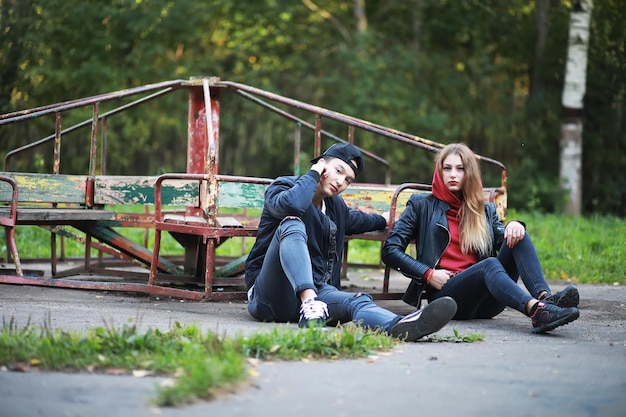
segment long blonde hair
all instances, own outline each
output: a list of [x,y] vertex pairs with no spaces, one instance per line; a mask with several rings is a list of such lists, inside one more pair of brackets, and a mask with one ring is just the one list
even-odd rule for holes
[[490,256],[492,247],[492,240],[484,210],[485,206],[480,169],[477,157],[468,146],[462,143],[452,143],[444,147],[438,154],[436,160],[436,168],[442,176],[443,163],[448,156],[455,154],[461,158],[465,173],[462,185],[462,205],[460,222],[459,226],[461,247],[463,253],[470,253],[474,252],[481,258]]

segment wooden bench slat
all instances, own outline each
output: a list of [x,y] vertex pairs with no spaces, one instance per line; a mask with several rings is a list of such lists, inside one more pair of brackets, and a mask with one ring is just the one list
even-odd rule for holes
[[[348,188],[342,195],[348,207],[368,212],[381,214],[390,210],[392,197],[397,187],[398,186],[374,186],[366,185],[362,186],[357,184]],[[407,189],[398,196],[397,207],[398,212],[402,211],[411,195],[418,193],[429,193],[428,191]]]
[[[115,219],[115,213],[103,210],[75,209],[62,208],[58,209],[52,208],[19,208],[17,212],[17,223],[22,224],[37,224],[41,222],[56,222],[65,224],[69,222],[84,221],[103,221]],[[9,217],[9,207],[2,207],[0,210],[0,217]]]
[[[168,213],[163,216],[163,222],[168,223],[173,223],[189,225],[194,226],[208,226],[207,218],[196,216],[190,216],[182,214],[172,213]],[[233,228],[240,228],[245,226],[234,217],[216,217],[216,221],[217,227],[226,228],[224,227]]]
[[[154,205],[154,189],[157,178],[156,176],[96,176],[94,180],[94,204],[107,205]],[[163,205],[188,206],[199,206],[199,185],[198,181],[181,180],[167,180],[162,185],[162,193],[161,197]]]
[[233,217],[217,217],[216,219],[218,226],[223,227],[239,228],[244,226],[235,218]]
[[[0,174],[11,178],[17,183],[19,195],[18,194],[19,203],[61,203],[86,204],[86,187],[88,176],[80,175],[50,174],[25,173],[11,172],[0,172]],[[8,183],[0,181],[0,201],[6,202],[10,202],[12,197],[12,189]]]
[[229,182],[219,182],[218,187],[218,206],[226,208],[257,209],[262,209],[264,202],[264,196],[268,185],[265,184]]

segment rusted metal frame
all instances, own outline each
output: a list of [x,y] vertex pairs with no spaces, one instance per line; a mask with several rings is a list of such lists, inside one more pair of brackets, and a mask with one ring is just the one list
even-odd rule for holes
[[[91,128],[90,143],[89,166],[89,171],[88,175],[92,182],[96,174],[97,153],[98,131],[98,123],[99,119],[98,116],[100,103],[98,102],[93,104],[92,123]],[[91,197],[91,202],[88,196],[87,206],[92,208],[93,202],[93,197]]]
[[[108,118],[102,117],[101,133],[100,142],[100,175],[106,175],[107,148],[107,142],[108,122]],[[98,260],[101,265],[103,261],[103,255],[104,251],[98,247]],[[95,200],[95,194],[94,197]]]
[[314,157],[317,157],[321,155],[321,136],[322,116],[318,114],[316,114],[315,119],[315,123],[314,146]]
[[[186,172],[190,174],[205,174],[206,155],[208,155],[207,118],[205,115],[206,110],[203,91],[202,87],[195,86],[189,89],[188,120],[187,157],[187,163]],[[186,214],[192,216],[203,216],[202,208],[196,207],[186,207]],[[156,211],[156,199],[155,201],[155,213]]]
[[229,228],[218,227],[207,222],[206,225],[198,224],[190,225],[165,222],[162,210],[161,193],[163,181],[180,179],[189,180],[194,180],[202,182],[208,181],[212,178],[216,183],[215,190],[217,194],[218,182],[245,182],[259,184],[268,184],[271,180],[263,178],[254,178],[235,176],[204,174],[188,174],[164,174],[159,176],[155,183],[155,239],[149,278],[149,285],[155,285],[158,272],[157,262],[160,250],[161,233],[164,231],[202,236],[204,255],[204,285],[206,298],[211,298],[213,294],[212,290],[213,280],[213,270],[215,266],[215,248],[218,241],[225,237],[256,237],[257,227]]
[[108,122],[108,117],[105,116],[101,117],[102,121],[101,134],[101,147],[100,152],[101,150],[100,161],[100,175],[106,175],[107,169],[107,155],[108,151],[107,146]]
[[154,189],[155,196],[154,205],[154,216],[155,222],[163,223],[164,217],[163,219],[162,201],[162,183],[168,180],[185,180],[202,182],[203,181],[209,181],[211,174],[197,173],[170,173],[168,174],[163,174],[158,176],[155,182]]
[[293,163],[294,171],[294,175],[299,176],[300,174],[300,158],[299,158],[301,150],[301,137],[302,123],[296,122],[295,126],[294,137]]
[[[173,88],[168,88],[166,89],[124,105],[102,114],[99,117],[103,119],[121,112],[127,109],[155,99],[159,97],[170,93],[176,90]],[[5,155],[4,166],[4,171],[8,170],[9,162],[10,158],[15,155],[48,142],[54,139],[56,135],[50,135],[39,140],[18,148],[16,148]],[[92,119],[89,119],[72,126],[71,127],[61,131],[61,134],[66,134],[92,123]],[[76,100],[73,102],[77,102],[81,100]]]
[[400,141],[419,146],[432,151],[437,152],[442,146],[441,144],[412,135],[395,130],[360,119],[337,112],[328,110],[321,107],[312,105],[246,85],[238,83],[225,81],[220,81],[218,85],[240,90],[297,108],[299,108],[342,123],[355,126],[365,130],[380,134]]
[[[203,216],[211,226],[215,226],[218,208],[217,204],[218,186],[216,178],[219,165],[219,141],[220,99],[219,90],[214,89],[213,84],[214,78],[202,78],[200,87],[195,82],[190,89],[189,123],[188,142],[188,161],[187,172],[195,174],[207,174],[200,183],[200,208],[187,207],[186,213],[197,216]],[[214,245],[204,243],[200,245],[196,244],[192,247],[185,247],[185,270],[192,269],[196,265],[199,253],[204,250],[206,259],[211,259],[212,266],[214,254]],[[212,277],[205,272],[204,276],[205,286],[205,296],[210,296],[210,286],[208,282]],[[151,266],[151,278],[157,272]],[[209,268],[205,260],[205,269]]]
[[[95,282],[91,282],[75,280],[59,279],[50,279],[27,277],[19,277],[12,275],[0,275],[0,283],[54,287],[76,289],[100,290],[105,291],[131,292],[148,294],[156,296],[170,296],[176,298],[194,300],[200,301],[205,297],[201,292],[193,290],[187,290],[161,286],[145,284],[129,283]],[[225,296],[220,298],[227,299]]]
[[[210,174],[194,174],[189,173],[185,174],[164,174],[159,176],[155,183],[154,190],[155,194],[154,207],[154,221],[155,235],[151,262],[150,266],[149,285],[155,285],[158,268],[160,250],[161,236],[163,230],[167,230],[168,224],[164,222],[162,207],[161,191],[163,182],[169,180],[183,179],[196,180],[202,182],[207,181]],[[192,213],[194,216],[196,212],[187,208],[186,214]],[[187,257],[187,250],[185,256],[185,262],[188,262]],[[190,132],[190,137],[198,132]],[[190,93],[190,101],[194,99]],[[190,102],[190,110],[193,107]],[[193,117],[190,113],[190,119]],[[194,169],[188,165],[188,168]],[[193,119],[197,119],[194,115]],[[188,159],[188,164],[191,162]]]
[[[360,119],[312,105],[253,87],[235,82],[219,81],[217,85],[247,92],[254,95],[262,97],[316,114],[317,115],[349,125],[353,125],[364,130],[369,131],[409,144],[427,149],[436,152],[441,148],[417,141],[418,137],[410,135],[406,134],[401,135],[394,133],[384,126],[377,125]],[[413,136],[415,140],[407,139]]]
[[[138,244],[119,233],[111,227],[103,225],[97,222],[81,222],[73,226],[87,234],[94,237],[98,240],[105,243],[111,247],[118,250],[144,265],[149,265],[152,259],[150,251],[142,245]],[[164,259],[158,260],[158,266],[173,272],[177,271],[176,265]]]
[[157,264],[160,250],[161,230],[155,226],[155,233],[153,250],[152,257],[151,265],[148,282],[148,285],[153,286],[155,285],[157,270]]
[[355,129],[353,125],[349,125],[348,128],[348,141],[350,144],[354,144],[354,137]]
[[55,123],[55,134],[54,153],[53,174],[59,174],[60,170],[61,145],[61,131],[62,117],[61,112],[56,112]]
[[[60,174],[61,141],[61,134],[62,116],[61,112],[56,111],[55,117],[55,137],[53,161],[53,174]],[[56,274],[57,259],[56,244],[56,234],[51,233],[50,237],[51,251],[51,272],[53,276]],[[53,203],[53,207],[57,207],[57,202]],[[65,245],[62,245],[63,250]]]
[[205,247],[205,258],[204,262],[205,268],[203,276],[204,276],[204,294],[206,298],[210,298],[212,294],[213,278],[213,274],[215,259],[215,246],[216,240],[205,235],[203,235],[203,244]]
[[[54,277],[64,277],[81,273],[93,273],[102,268],[95,268],[91,266],[90,249],[95,248],[111,255],[119,259],[134,263],[138,265],[148,265],[151,261],[151,255],[147,249],[131,241],[111,228],[110,221],[103,222],[95,221],[80,221],[76,222],[68,222],[68,225],[73,227],[85,233],[85,238],[82,238],[64,229],[60,229],[56,226],[47,227],[51,232],[65,235],[74,239],[84,244],[87,248],[84,256],[85,262],[84,266],[54,274]],[[158,263],[158,266],[173,273],[177,271],[176,265],[161,258]],[[92,241],[91,236],[106,244],[106,246],[96,241]],[[98,265],[104,265],[104,263],[99,257]],[[125,272],[120,272],[116,275],[124,276]]]
[[[216,184],[215,189],[217,193],[218,188],[217,184],[220,182],[232,182],[237,183],[241,182],[255,184],[269,184],[272,179],[238,176],[202,174],[180,173],[171,173],[169,174],[162,174],[156,179],[154,188],[155,194],[154,217],[156,223],[164,224],[161,196],[162,192],[162,185],[164,181],[171,180],[184,180],[204,182],[205,181],[210,181],[212,176]],[[216,227],[208,223],[206,223],[211,227]]]
[[[203,210],[208,221],[211,226],[216,226],[215,220],[217,216],[218,206],[217,208],[218,186],[216,178],[218,172],[219,156],[219,110],[213,111],[214,105],[219,107],[219,102],[213,102],[211,95],[211,90],[208,79],[203,79],[203,89],[206,121],[208,145],[207,159],[204,172],[208,177],[205,181],[201,181],[200,206]],[[202,187],[208,185],[208,191],[203,192]]]
[[65,111],[112,100],[165,88],[169,88],[174,89],[182,87],[185,80],[174,80],[164,82],[146,85],[93,96],[86,98],[68,101],[56,104],[18,112],[14,112],[3,116],[0,120],[0,125],[8,124],[35,118],[59,111]]
[[4,176],[0,176],[0,181],[8,183],[12,188],[12,198],[9,213],[9,217],[0,216],[0,225],[4,226],[7,248],[7,261],[9,252],[10,253],[14,262],[18,276],[22,277],[23,273],[15,239],[15,227],[17,219],[17,205],[19,198],[19,194],[17,184],[12,178]]
[[57,261],[58,257],[57,256],[56,239],[56,235],[55,232],[50,234],[51,256],[50,260],[51,264],[51,274],[52,276],[56,276],[57,272]]
[[[251,94],[238,90],[234,90],[237,94],[280,115],[301,125],[315,132],[315,126],[299,118],[260,99]],[[368,158],[376,161],[385,167],[386,176],[390,182],[391,170],[389,163],[383,158],[366,150],[359,148],[364,156]],[[346,141],[335,135],[322,129],[321,133],[337,142],[346,143],[354,143],[354,127],[350,125],[352,141],[350,140],[350,129],[349,131],[349,139]]]
[[[40,227],[45,229],[58,236],[64,238],[68,238],[73,240],[79,243],[85,244],[85,238],[75,233],[73,233],[62,226],[54,225],[46,226],[48,225],[40,225]],[[114,257],[128,261],[133,262],[138,260],[121,251],[110,246],[102,244],[98,242],[92,242],[92,246],[100,251],[108,254]],[[139,265],[141,262],[135,262]]]
[[[89,208],[93,208],[94,194],[94,182],[96,166],[97,148],[98,117],[99,111],[99,101],[92,104],[93,109],[90,141],[89,172],[86,185],[85,205]],[[84,267],[86,271],[90,271],[91,255],[91,234],[87,229],[86,233],[85,244]]]
[[[393,228],[395,223],[395,219],[397,208],[397,202],[399,197],[402,192],[408,189],[413,189],[417,190],[430,191],[432,187],[430,185],[415,183],[404,183],[396,188],[392,196],[390,207],[388,225],[387,229],[389,234]],[[389,293],[389,285],[390,267],[386,265],[383,280],[383,293]]]
[[[217,85],[247,92],[254,95],[262,97],[308,111],[330,119],[334,120],[385,136],[400,142],[419,147],[436,153],[445,145],[392,129],[337,112],[332,111],[272,93],[253,87],[238,83],[225,81],[219,81]],[[505,166],[500,162],[480,155],[476,155],[479,159],[488,163],[493,164],[505,170]],[[503,182],[503,186],[507,183]]]

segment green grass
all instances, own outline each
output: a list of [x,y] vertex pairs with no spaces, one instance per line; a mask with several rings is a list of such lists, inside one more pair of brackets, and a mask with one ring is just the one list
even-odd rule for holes
[[[121,369],[128,373],[166,376],[165,382],[157,386],[156,405],[173,406],[211,398],[224,390],[232,390],[247,380],[251,374],[249,359],[280,360],[363,358],[382,351],[387,351],[400,342],[379,331],[368,330],[352,325],[329,328],[292,329],[288,327],[275,327],[270,331],[245,337],[229,338],[221,337],[212,332],[203,333],[197,326],[175,324],[171,330],[163,332],[155,328],[140,334],[132,322],[117,328],[109,326],[93,328],[84,333],[54,330],[47,324],[39,328],[30,324],[20,329],[12,319],[4,322],[0,335],[0,365],[13,369],[35,368],[69,372],[104,372]],[[461,337],[456,330],[453,338],[438,338],[434,335],[424,341],[441,342],[474,342],[484,339],[479,333]]]
[[[537,249],[547,280],[553,280],[580,283],[622,285],[626,284],[626,220],[609,216],[577,217],[568,217],[551,214],[520,213],[510,210],[507,217],[524,221]],[[46,258],[50,256],[50,235],[46,230],[33,226],[21,226],[16,229],[16,238],[21,258]],[[380,243],[365,241],[350,241],[348,256],[350,262],[371,264],[380,258]],[[243,246],[248,251],[254,242],[253,238],[234,238],[227,241],[218,248],[218,254],[226,256],[241,256]],[[148,232],[148,248],[152,248],[154,232],[129,228],[120,232],[142,245]],[[180,245],[168,234],[164,232],[162,240],[162,255],[178,255],[183,253]],[[66,239],[66,257],[81,257],[85,254],[82,244]],[[0,245],[0,256],[6,257],[6,245]],[[95,256],[97,252],[93,250],[91,255]]]
[[[607,216],[581,217],[577,218],[554,215],[509,212],[507,216],[509,220],[518,219],[526,223],[527,230],[536,247],[546,279],[553,281],[560,281],[578,283],[620,285],[626,285],[626,220],[616,217]],[[360,241],[351,241],[348,254],[350,262],[362,262],[366,263],[379,258],[380,245],[374,242]]]
[[569,217],[540,214],[525,214],[509,213],[507,217],[511,219],[519,219],[525,222],[528,232],[532,238],[537,250],[546,278],[550,280],[560,280],[570,282],[581,283],[621,285],[626,284],[626,220],[616,217],[607,216],[579,217]]

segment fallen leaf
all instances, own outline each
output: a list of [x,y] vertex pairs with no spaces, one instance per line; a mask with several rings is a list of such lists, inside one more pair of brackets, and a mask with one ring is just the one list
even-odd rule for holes
[[107,375],[122,375],[126,374],[126,370],[121,368],[108,368],[103,372]]
[[160,382],[160,386],[164,388],[173,388],[176,384],[176,380],[171,378],[167,378]]
[[140,369],[138,370],[133,370],[132,372],[133,376],[138,377],[136,378],[141,378],[146,376],[150,376],[154,374],[154,372],[152,371]]
[[17,362],[12,368],[13,371],[20,372],[29,372],[30,370],[30,366],[29,368],[28,364],[21,362]]

